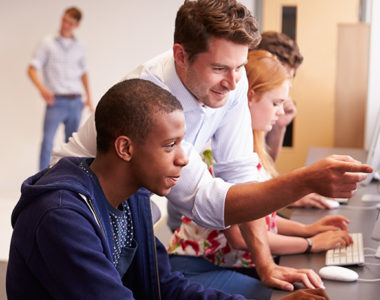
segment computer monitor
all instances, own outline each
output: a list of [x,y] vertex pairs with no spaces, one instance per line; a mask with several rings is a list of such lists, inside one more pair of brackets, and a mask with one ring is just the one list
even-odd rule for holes
[[377,210],[378,208],[377,218],[375,222],[375,223],[371,237],[376,240],[380,240],[380,218],[379,211],[380,213],[380,208],[378,205]]
[[374,170],[374,172],[370,174],[368,174],[367,178],[362,183],[362,184],[367,185],[371,182],[375,175],[375,173],[379,171],[380,165],[380,110],[377,116],[376,123],[368,152],[367,159],[366,163],[370,165],[371,165]]

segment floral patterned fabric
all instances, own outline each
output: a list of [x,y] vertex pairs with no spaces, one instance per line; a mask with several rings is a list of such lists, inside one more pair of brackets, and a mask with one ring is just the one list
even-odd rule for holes
[[[223,232],[217,230],[205,228],[198,225],[186,217],[182,217],[182,223],[179,229],[176,230],[169,241],[168,253],[179,255],[201,256],[213,263],[220,266],[229,267],[253,267],[254,263],[250,253],[247,251],[233,249],[227,240]],[[276,216],[276,212],[275,212],[265,217],[267,228],[267,230],[272,232],[277,233]],[[261,164],[257,164],[257,168],[259,176],[259,181],[264,181],[270,178],[269,174],[264,169]]]

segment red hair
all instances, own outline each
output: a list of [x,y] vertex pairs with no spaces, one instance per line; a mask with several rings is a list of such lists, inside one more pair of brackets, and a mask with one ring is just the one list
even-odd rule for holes
[[[278,59],[268,51],[262,50],[254,50],[249,52],[248,57],[248,62],[245,66],[249,83],[249,90],[253,90],[256,96],[255,101],[261,101],[260,100],[260,96],[264,93],[279,87],[287,80],[289,79],[289,75],[287,71]],[[258,155],[265,169],[273,176],[279,175],[274,166],[273,160],[267,152],[266,149],[265,136],[265,132],[256,130],[253,130],[254,140],[254,150]],[[254,101],[249,96],[248,101]]]

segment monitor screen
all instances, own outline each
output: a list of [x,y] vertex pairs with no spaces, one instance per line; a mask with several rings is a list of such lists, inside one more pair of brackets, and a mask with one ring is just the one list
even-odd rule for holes
[[365,185],[369,184],[372,180],[374,178],[375,172],[378,172],[380,167],[380,111],[377,116],[376,124],[374,130],[371,141],[369,149],[366,163],[372,166],[374,170],[374,172],[368,175],[367,179],[362,182]]

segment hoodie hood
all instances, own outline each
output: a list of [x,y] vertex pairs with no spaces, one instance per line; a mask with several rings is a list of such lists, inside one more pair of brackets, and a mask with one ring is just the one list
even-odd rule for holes
[[85,158],[79,158],[67,157],[61,159],[55,166],[43,170],[25,180],[22,185],[21,190],[21,196],[19,201],[13,211],[11,219],[12,225],[14,227],[18,217],[23,210],[30,204],[38,198],[42,198],[45,194],[52,193],[58,190],[65,190],[84,195],[86,198],[93,199],[94,191],[88,189],[93,185],[89,184],[91,179],[80,166],[80,164]]

